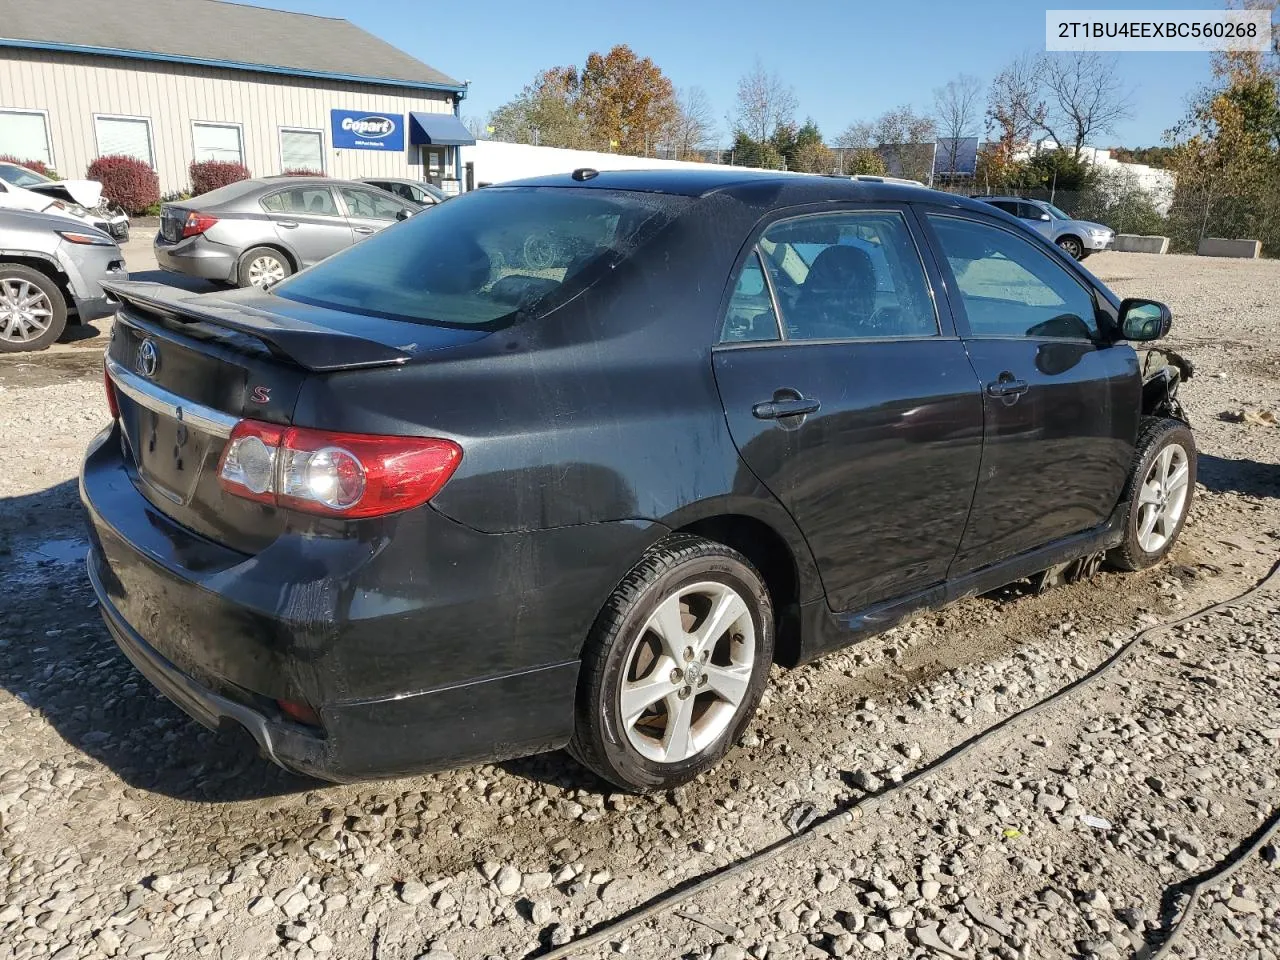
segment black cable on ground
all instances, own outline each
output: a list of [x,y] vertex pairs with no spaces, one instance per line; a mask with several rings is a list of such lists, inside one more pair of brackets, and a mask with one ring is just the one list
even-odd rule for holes
[[[633,927],[767,861],[795,850],[875,810],[888,796],[932,778],[1006,728],[1037,715],[1059,701],[1092,684],[1133,655],[1142,641],[1245,602],[1267,589],[1280,575],[1280,560],[1276,561],[1261,580],[1244,592],[1165,623],[1152,625],[1135,634],[1097,667],[1038,702],[991,725],[924,766],[904,776],[901,781],[809,820],[800,830],[734,862],[682,882],[617,917],[597,926],[565,945],[544,952],[540,950],[528,955],[543,960],[565,960],[594,948]],[[1178,937],[1194,909],[1201,888],[1228,876],[1252,853],[1252,848],[1227,870],[1197,885],[1167,941],[1150,960],[1160,960]],[[1256,845],[1260,850],[1268,833]]]

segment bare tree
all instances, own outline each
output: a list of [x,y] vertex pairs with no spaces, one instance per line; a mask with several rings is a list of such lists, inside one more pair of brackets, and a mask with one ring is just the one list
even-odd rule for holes
[[910,105],[903,105],[884,113],[873,122],[872,136],[891,174],[922,181],[931,181],[937,126],[933,118],[925,114],[917,114]]
[[944,86],[934,90],[935,116],[939,138],[943,141],[942,145],[947,173],[955,174],[958,164],[961,141],[967,138],[978,136],[982,86],[980,79],[971,75],[961,74]]
[[1027,141],[1041,128],[1046,116],[1046,109],[1040,93],[1044,59],[1024,53],[1010,63],[994,78],[989,92],[986,118],[988,129],[996,134],[998,141],[1009,150],[1018,147]]
[[794,90],[782,81],[778,74],[767,72],[761,60],[757,57],[752,69],[739,80],[736,105],[732,120],[734,128],[743,132],[754,141],[761,142],[769,138],[778,127],[792,123],[798,103]]
[[704,89],[699,86],[692,86],[679,91],[676,104],[676,115],[667,132],[667,146],[674,154],[674,158],[682,160],[697,155],[713,141],[715,136],[715,121],[710,101]]
[[1074,158],[1079,159],[1087,140],[1094,135],[1114,132],[1115,125],[1130,116],[1130,93],[1123,86],[1117,71],[1117,60],[1092,52],[1045,54],[1040,72],[1043,89],[1047,105],[1039,124],[1061,148],[1071,147]]

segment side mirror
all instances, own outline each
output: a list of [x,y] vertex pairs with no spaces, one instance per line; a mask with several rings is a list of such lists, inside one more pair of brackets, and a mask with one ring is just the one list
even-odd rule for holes
[[1119,313],[1119,323],[1122,339],[1139,342],[1153,341],[1165,337],[1171,328],[1172,316],[1168,306],[1157,301],[1138,298],[1128,298],[1121,302]]
[[1051,216],[1047,213],[1041,212],[1038,218],[1040,221],[1047,222],[1051,220]]
[[399,221],[403,221],[408,219],[413,215],[412,212],[405,208],[400,208],[396,215],[396,219]]

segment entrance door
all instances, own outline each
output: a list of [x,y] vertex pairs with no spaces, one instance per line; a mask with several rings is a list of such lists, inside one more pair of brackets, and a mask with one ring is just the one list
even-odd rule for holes
[[982,430],[982,394],[961,342],[940,326],[923,265],[904,212],[894,209],[861,209],[784,219],[768,227],[743,266],[727,314],[721,343],[713,352],[714,369],[730,431],[746,465],[792,514],[813,551],[830,606],[837,611],[853,610],[941,582],[960,542],[978,473]]

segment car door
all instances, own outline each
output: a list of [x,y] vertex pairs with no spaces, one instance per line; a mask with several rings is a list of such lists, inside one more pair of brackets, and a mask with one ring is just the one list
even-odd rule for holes
[[337,188],[346,209],[348,222],[357,241],[382,229],[415,212],[417,208],[381,191],[343,185]]
[[941,582],[961,539],[981,457],[982,403],[979,386],[944,305],[938,310],[929,271],[916,243],[909,210],[892,205],[786,217],[770,224],[743,255],[728,303],[720,342],[713,350],[714,370],[730,430],[747,468],[789,510],[813,550],[830,606],[839,612],[853,610]]
[[1037,205],[1021,200],[1017,205],[1019,218],[1030,227],[1046,237],[1051,237],[1053,224],[1045,211]]
[[933,211],[925,217],[940,253],[958,329],[984,392],[985,435],[980,476],[969,521],[952,574],[957,575],[1104,524],[1118,501],[1132,461],[1141,404],[1141,382],[1135,352],[1126,344],[1110,342],[1099,334],[1097,295],[1080,274],[1043,244],[978,213]]
[[261,205],[270,215],[276,236],[297,256],[301,267],[309,266],[353,244],[354,239],[351,227],[337,205],[332,189],[326,184],[303,184],[278,191],[262,198]]

